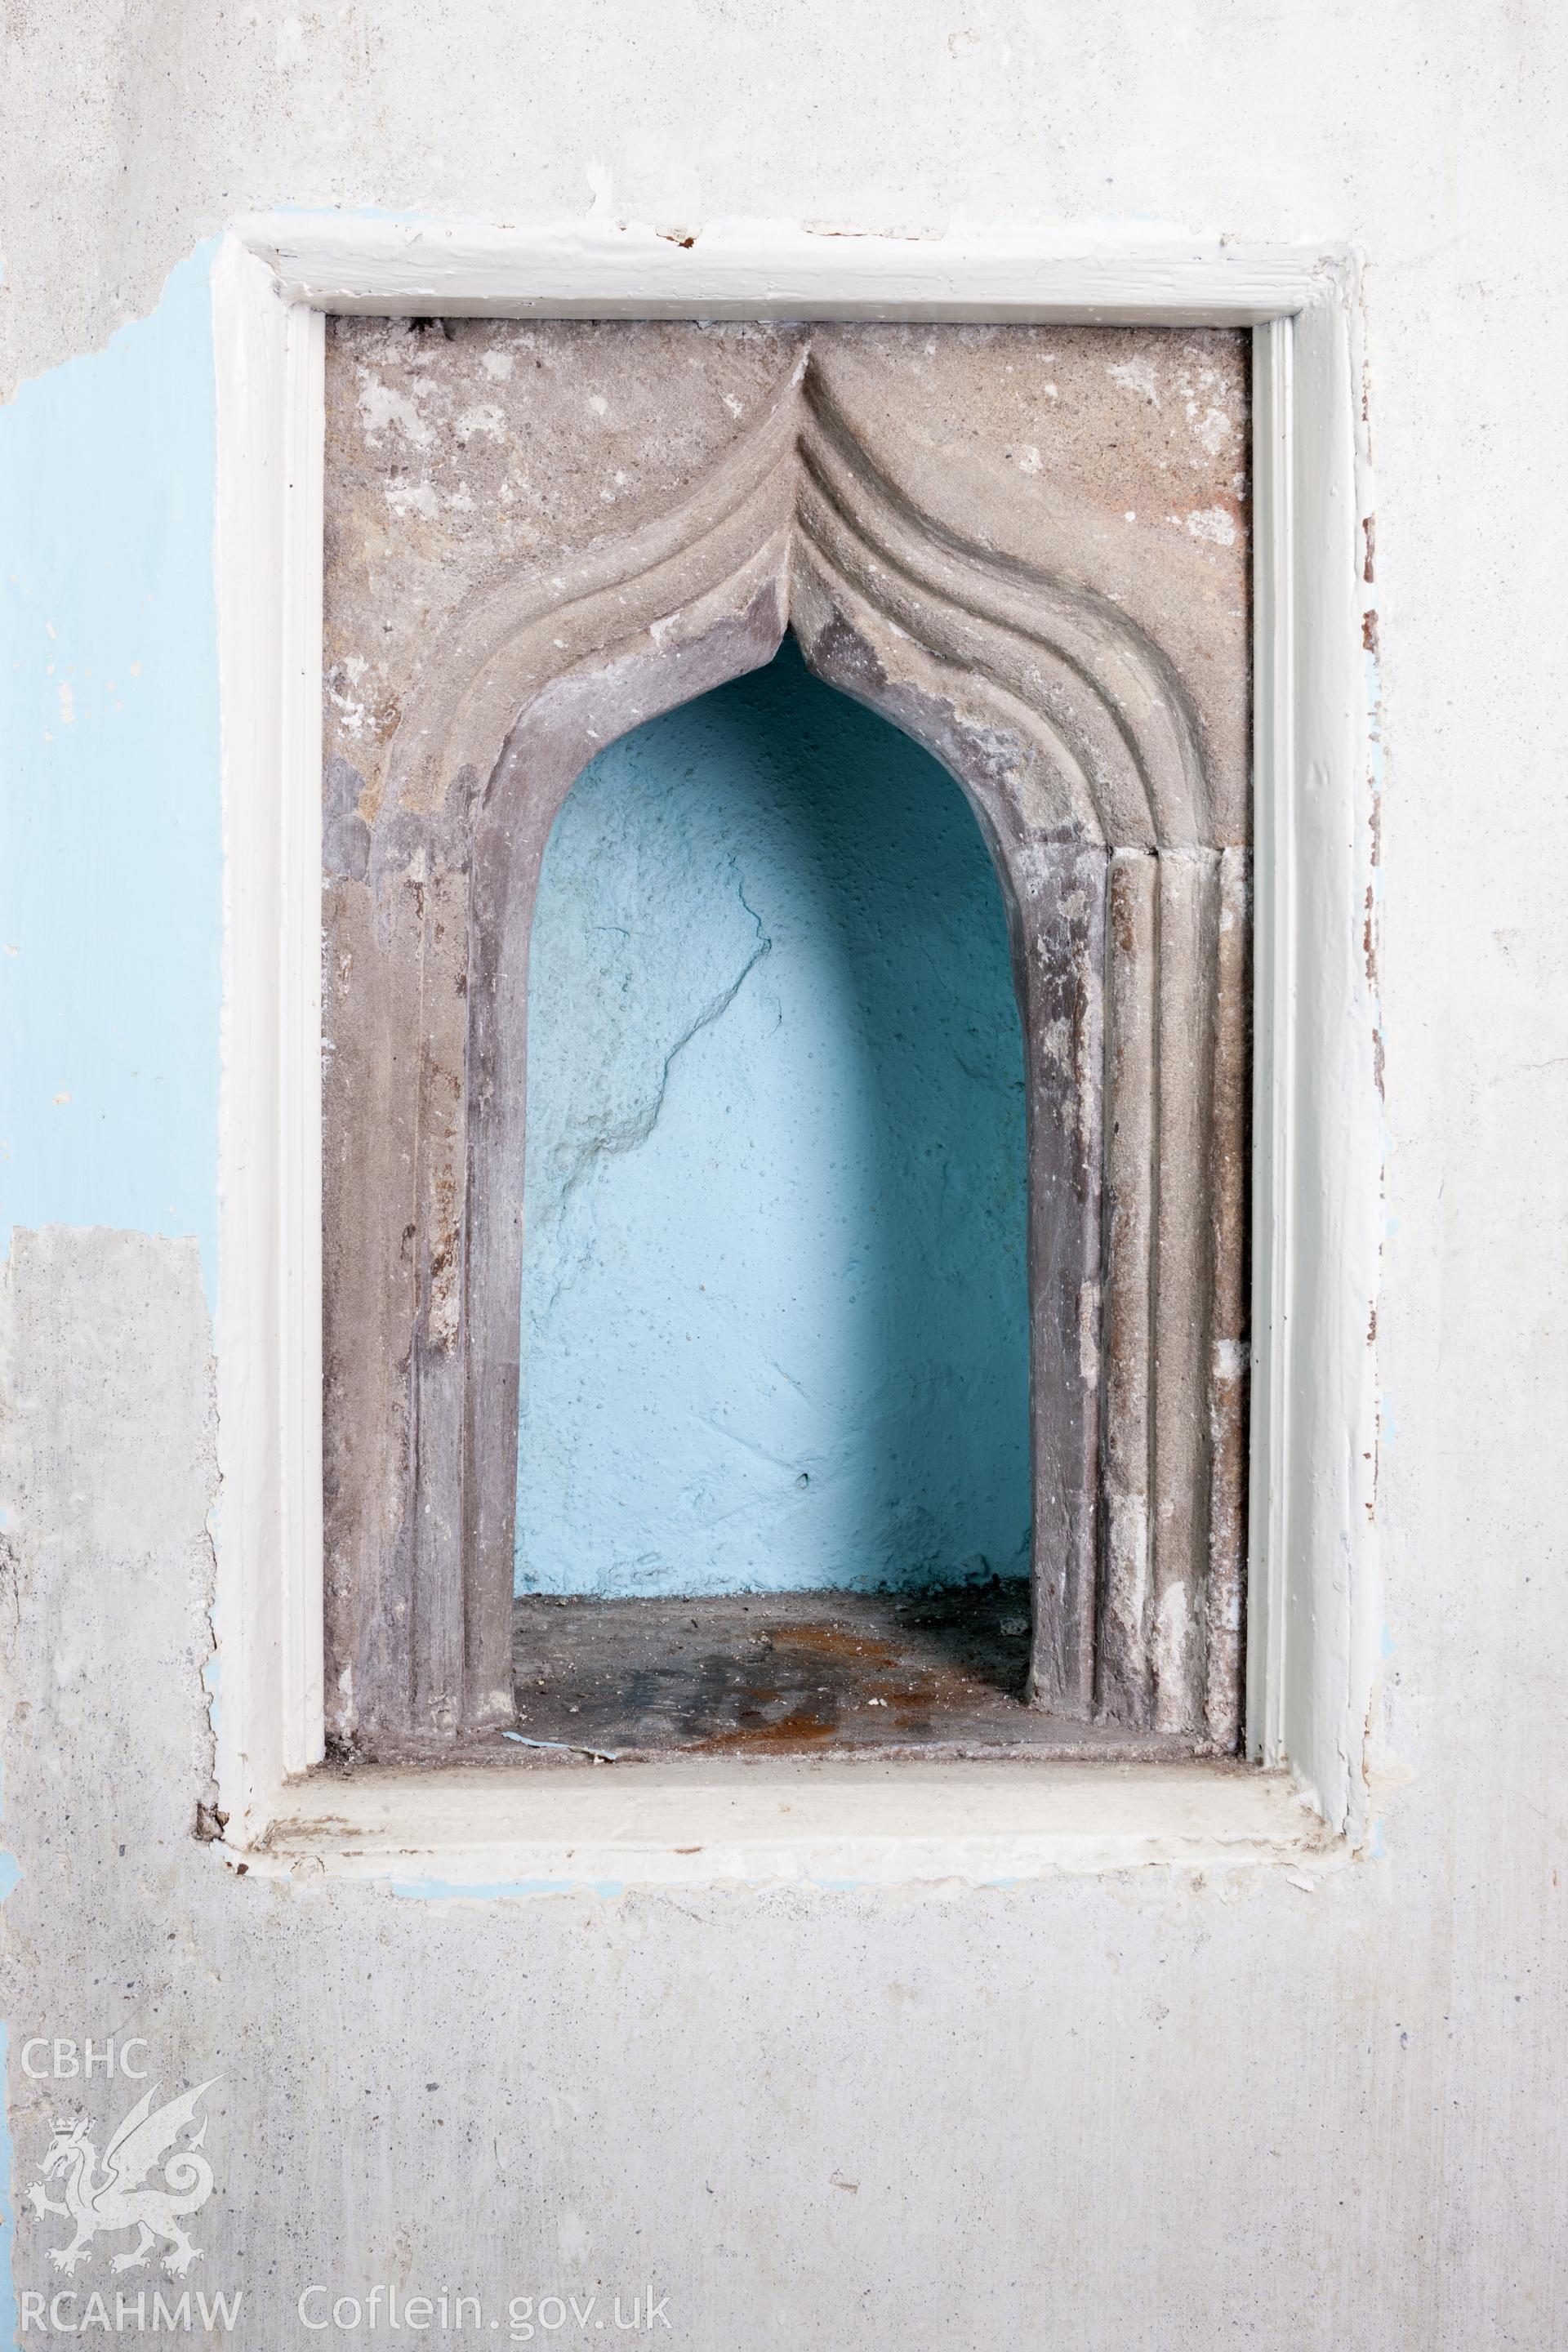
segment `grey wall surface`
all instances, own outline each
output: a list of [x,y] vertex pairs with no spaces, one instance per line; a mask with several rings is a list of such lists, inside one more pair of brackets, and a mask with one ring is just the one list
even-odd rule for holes
[[[612,175],[615,208],[683,232],[740,212],[918,234],[962,214],[1018,223],[1147,215],[1254,236],[1354,235],[1366,247],[1382,703],[1389,1236],[1379,1322],[1388,1660],[1368,1748],[1383,1804],[1374,1848],[1309,1891],[1279,1875],[1142,1874],[909,1898],[841,1889],[416,1903],[386,1887],[237,1881],[191,1832],[190,1794],[206,1771],[213,1442],[210,1320],[193,1245],[147,1234],[61,1229],[14,1242],[6,1306],[7,1837],[23,1874],[5,1909],[17,2202],[73,2087],[22,2071],[28,2037],[145,2036],[166,2084],[215,2074],[201,2287],[245,2289],[249,2344],[313,2342],[291,2315],[302,2286],[640,2295],[651,2277],[679,2343],[1068,2347],[1551,2347],[1561,2336],[1564,1797],[1561,1486],[1568,1038],[1561,962],[1563,594],[1552,520],[1568,368],[1554,272],[1565,167],[1547,98],[1561,64],[1551,11],[1500,5],[1031,8],[123,8],[11,6],[0,315],[9,382],[42,373],[151,310],[170,268],[236,212],[278,204],[368,204],[517,221],[581,209],[591,167]],[[17,2285],[52,2288],[47,2229],[23,2211]],[[97,2084],[99,2124],[118,2120],[137,2085]]]

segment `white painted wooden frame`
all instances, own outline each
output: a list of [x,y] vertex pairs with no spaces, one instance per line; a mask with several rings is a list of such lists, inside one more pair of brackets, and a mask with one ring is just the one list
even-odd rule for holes
[[241,222],[221,242],[213,272],[217,415],[216,577],[222,706],[226,936],[219,1252],[218,1776],[229,1844],[363,1870],[378,1850],[423,1886],[522,1888],[575,1879],[758,1874],[944,1877],[1149,1859],[1300,1852],[1302,1827],[1277,1777],[1225,1768],[1057,1768],[965,1769],[934,1836],[929,1777],[772,1773],[636,1778],[572,1771],[470,1785],[462,1773],[367,1775],[353,1865],[329,1824],[346,1793],[298,1780],[322,1756],[320,974],[322,313],[1249,325],[1255,331],[1256,768],[1255,1233],[1247,1746],[1254,1760],[1289,1770],[1342,1852],[1367,1830],[1363,1748],[1376,1661],[1374,1314],[1382,1225],[1373,808],[1362,550],[1370,499],[1363,410],[1357,263],[1345,249],[1240,246],[1116,226],[1048,236],[956,234],[931,241],[815,236],[787,225],[719,224],[689,245],[603,220],[517,230],[290,215]]

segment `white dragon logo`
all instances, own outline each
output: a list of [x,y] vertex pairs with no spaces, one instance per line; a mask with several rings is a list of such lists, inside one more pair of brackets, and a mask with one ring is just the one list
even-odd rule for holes
[[[202,2255],[181,2227],[181,2218],[197,2210],[212,2194],[215,2178],[209,2162],[198,2151],[205,2137],[207,2117],[185,2149],[174,2149],[179,2133],[193,2121],[199,2100],[221,2078],[213,2078],[149,2113],[157,2086],[145,2092],[117,2128],[104,2153],[100,2171],[89,2117],[58,2119],[41,2167],[43,2180],[32,2185],[29,2194],[37,2212],[64,2215],[76,2224],[70,2243],[48,2250],[51,2263],[68,2273],[88,2258],[90,2241],[99,2233],[137,2229],[136,2246],[113,2257],[110,2266],[116,2273],[144,2263],[158,2239],[170,2243],[163,2268],[179,2275]],[[63,2179],[63,2199],[50,2198],[42,2183],[58,2176]],[[144,2184],[163,2158],[162,2187]]]

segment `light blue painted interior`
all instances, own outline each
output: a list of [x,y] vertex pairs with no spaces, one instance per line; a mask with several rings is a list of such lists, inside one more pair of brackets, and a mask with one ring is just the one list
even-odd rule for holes
[[1029,1527],[1023,1061],[1001,894],[976,823],[957,784],[929,755],[886,723],[813,679],[789,640],[769,667],[645,726],[601,753],[571,792],[547,847],[532,939],[517,1571],[519,1591],[624,1594],[886,1586],[1026,1571]]
[[0,914],[0,1252],[16,1224],[102,1224],[199,1237],[210,1295],[215,1278],[222,853],[214,577],[215,390],[209,292],[210,250],[203,249],[173,272],[154,315],[23,388],[0,413],[0,732],[5,747]]

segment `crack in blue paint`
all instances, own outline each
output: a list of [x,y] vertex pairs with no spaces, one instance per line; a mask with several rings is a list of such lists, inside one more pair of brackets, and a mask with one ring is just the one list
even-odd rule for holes
[[517,1567],[521,1591],[654,1593],[900,1585],[1025,1571],[1029,1522],[1023,1059],[1003,900],[979,830],[954,780],[910,739],[810,677],[792,639],[765,668],[648,723],[600,753],[569,794],[546,850],[531,939]]

